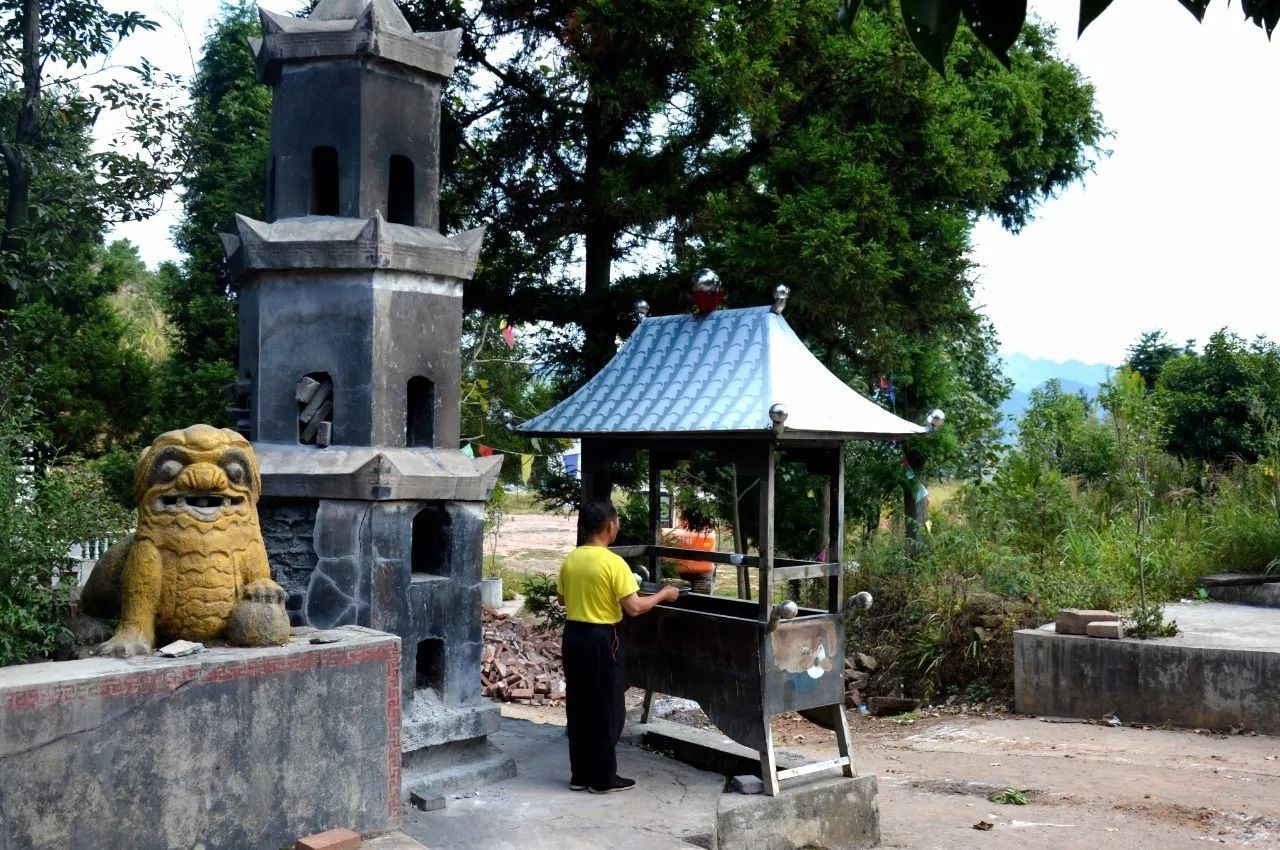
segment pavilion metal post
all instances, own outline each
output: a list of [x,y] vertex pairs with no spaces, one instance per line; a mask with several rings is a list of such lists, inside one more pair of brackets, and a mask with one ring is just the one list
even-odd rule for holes
[[759,619],[765,621],[769,620],[773,591],[772,570],[774,555],[775,453],[775,447],[772,440],[765,444],[760,474],[758,549],[759,553]]
[[[746,545],[742,531],[742,525],[740,516],[739,465],[736,456],[732,464],[731,488],[732,510],[731,515],[732,531],[734,539],[734,552],[746,555]],[[747,567],[740,565],[736,567],[737,576],[738,597],[747,600],[751,599],[751,591],[750,574]]]
[[[661,493],[660,489],[661,469],[658,451],[651,449],[649,453],[649,508],[650,542],[652,546],[660,546],[662,542],[662,528],[660,512],[661,502]],[[661,570],[659,557],[655,551],[648,555],[648,565],[650,581],[657,582],[661,580]]]
[[840,611],[844,595],[843,587],[844,571],[843,565],[845,472],[843,443],[839,443],[835,448],[829,477],[830,497],[828,501],[829,513],[828,528],[827,561],[839,565],[836,574],[828,580],[828,610],[834,614]]

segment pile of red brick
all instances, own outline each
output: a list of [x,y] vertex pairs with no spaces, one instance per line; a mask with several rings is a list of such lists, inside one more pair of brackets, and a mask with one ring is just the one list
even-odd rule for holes
[[845,702],[846,707],[857,709],[864,701],[863,696],[868,687],[871,675],[879,668],[879,664],[874,657],[861,653],[852,653],[846,656],[844,664]]
[[482,610],[482,626],[483,644],[481,671],[482,692],[484,696],[514,703],[538,705],[560,705],[565,697],[564,673],[561,658],[560,637],[559,633],[541,633],[520,619],[484,606]]

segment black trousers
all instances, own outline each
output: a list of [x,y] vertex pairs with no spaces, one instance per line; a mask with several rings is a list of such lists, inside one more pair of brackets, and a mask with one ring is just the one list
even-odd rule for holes
[[617,775],[616,748],[625,720],[624,696],[626,687],[621,625],[602,625],[566,620],[563,637],[562,656],[566,682],[566,708],[572,782],[599,788],[608,787]]

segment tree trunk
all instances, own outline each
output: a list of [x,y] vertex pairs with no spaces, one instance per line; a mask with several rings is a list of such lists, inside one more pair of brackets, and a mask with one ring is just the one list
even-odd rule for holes
[[[30,207],[31,169],[26,152],[38,142],[39,132],[38,110],[41,88],[39,47],[40,33],[40,0],[24,0],[20,13],[23,38],[21,58],[22,68],[23,94],[14,139],[0,143],[0,153],[5,165],[8,195],[3,233],[0,237],[0,247],[8,257],[19,250],[22,231],[28,223]],[[12,341],[11,311],[17,306],[17,291],[12,281],[14,269],[10,268],[6,280],[0,283],[0,322],[3,326],[3,343],[7,351]]]
[[914,472],[914,477],[906,482],[903,491],[903,506],[904,528],[908,545],[907,549],[909,553],[916,554],[922,551],[925,545],[926,523],[928,519],[929,498],[917,499],[918,488],[924,484],[922,473],[925,463],[924,458],[904,449],[904,456],[907,460],[910,470]]
[[584,110],[585,148],[584,179],[584,246],[585,254],[583,319],[584,344],[583,357],[584,378],[589,378],[605,365],[615,353],[613,321],[610,296],[611,267],[618,230],[616,219],[610,212],[611,199],[604,196],[603,173],[614,160],[614,145],[621,141],[616,124],[605,117],[590,95]]

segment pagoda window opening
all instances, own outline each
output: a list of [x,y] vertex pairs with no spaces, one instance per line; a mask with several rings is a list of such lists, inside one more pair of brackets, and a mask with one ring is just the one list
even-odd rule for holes
[[406,446],[411,447],[434,447],[434,383],[424,376],[415,376],[409,380],[407,390],[407,423]]
[[415,226],[415,179],[413,162],[407,157],[400,155],[393,155],[390,159],[388,182],[388,201],[387,222]]
[[318,146],[312,150],[311,161],[311,185],[309,209],[311,215],[324,216],[337,216],[339,212],[339,159],[337,149],[331,146]]

